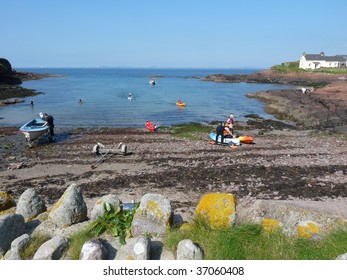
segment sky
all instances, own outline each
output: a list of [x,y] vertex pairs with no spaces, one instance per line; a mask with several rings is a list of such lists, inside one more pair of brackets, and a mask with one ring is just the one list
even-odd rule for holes
[[99,66],[120,67],[175,67],[220,68],[267,68],[283,62],[299,60],[303,53],[319,53],[323,51],[328,55],[347,54],[347,0],[281,0],[170,0],[49,0],[0,0],[0,57],[8,59],[13,68],[28,67],[95,67]]

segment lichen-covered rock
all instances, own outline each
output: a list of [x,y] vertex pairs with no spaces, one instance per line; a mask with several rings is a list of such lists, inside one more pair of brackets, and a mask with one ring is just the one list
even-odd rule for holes
[[23,234],[14,240],[11,244],[11,249],[6,253],[5,258],[5,259],[10,260],[20,260],[22,259],[20,255],[30,242],[31,240],[31,236],[28,234]]
[[148,234],[152,236],[164,235],[167,229],[172,223],[173,215],[170,201],[165,196],[158,194],[145,194],[141,199],[139,207],[135,213],[134,218],[132,222],[131,229],[132,236],[136,237],[144,234]]
[[54,236],[53,238],[49,240],[42,244],[36,252],[33,258],[35,260],[56,260],[60,259],[65,249],[67,248],[69,241],[66,237],[58,236]]
[[25,233],[25,224],[24,219],[22,215],[14,214],[10,214],[12,215],[1,216],[0,219],[0,256],[3,256],[9,249],[13,240]]
[[281,222],[275,219],[263,219],[261,223],[262,228],[265,233],[271,234],[276,232],[281,229],[283,225],[282,224]]
[[25,221],[28,221],[34,218],[41,213],[47,210],[45,204],[41,198],[33,188],[29,188],[21,195],[18,201],[16,209],[16,214],[20,214],[24,217]]
[[184,239],[179,242],[177,248],[177,260],[203,260],[203,253],[201,249],[197,244],[193,243],[193,241],[189,239]]
[[93,239],[93,240],[86,241],[82,247],[79,259],[82,260],[106,260],[108,256],[108,254],[107,250],[103,244],[99,239]]
[[47,218],[59,226],[66,227],[76,223],[82,222],[87,219],[87,207],[82,195],[77,185],[72,183],[67,189],[57,203],[53,207]]
[[3,211],[15,206],[16,206],[16,204],[12,196],[6,193],[7,192],[0,191],[0,211]]
[[236,219],[236,199],[234,195],[227,193],[211,193],[203,196],[200,201],[196,209],[197,215],[205,219],[209,222],[212,227],[217,228],[229,228],[235,223]]
[[118,213],[121,209],[121,201],[118,197],[118,196],[110,194],[102,197],[96,201],[95,205],[91,213],[91,220],[98,220],[96,219],[100,216],[103,216],[105,213],[104,204],[107,203],[114,209],[115,213]]
[[302,221],[298,223],[297,229],[298,235],[300,238],[313,239],[317,238],[319,235],[319,234],[321,231],[320,225],[313,221]]

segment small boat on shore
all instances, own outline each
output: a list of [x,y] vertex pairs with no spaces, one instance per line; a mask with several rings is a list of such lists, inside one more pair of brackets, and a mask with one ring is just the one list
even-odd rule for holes
[[32,120],[31,120],[22,126],[21,125],[20,130],[24,135],[27,141],[32,141],[36,139],[40,136],[48,132],[49,127],[46,125],[44,125],[46,121],[41,118],[37,118]]
[[147,121],[145,126],[149,131],[154,132],[155,132],[157,128],[157,124],[156,126],[153,122],[150,121]]

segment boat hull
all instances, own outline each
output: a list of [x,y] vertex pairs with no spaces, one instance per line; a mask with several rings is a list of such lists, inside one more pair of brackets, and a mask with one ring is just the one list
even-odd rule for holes
[[40,118],[36,118],[38,119],[34,119],[28,122],[21,127],[20,126],[20,131],[24,134],[25,138],[29,141],[32,141],[36,139],[42,135],[48,132],[49,127],[46,125],[44,120]]

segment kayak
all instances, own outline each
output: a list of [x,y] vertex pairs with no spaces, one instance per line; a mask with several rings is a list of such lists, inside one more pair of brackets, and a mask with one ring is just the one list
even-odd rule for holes
[[[237,146],[241,144],[239,139],[237,138],[226,137],[223,139],[223,143],[225,144],[229,144],[230,142]],[[212,131],[209,136],[210,136],[211,139],[215,141],[216,137],[216,133],[212,133]],[[221,143],[221,136],[220,137],[219,135],[217,143]]]
[[186,103],[180,102],[176,102],[177,107],[178,106],[185,107],[186,105]]
[[239,136],[238,139],[239,139],[241,143],[248,144],[254,143],[254,138],[249,136]]
[[149,121],[147,121],[145,127],[149,130],[153,132],[156,131],[157,127],[153,122]]

